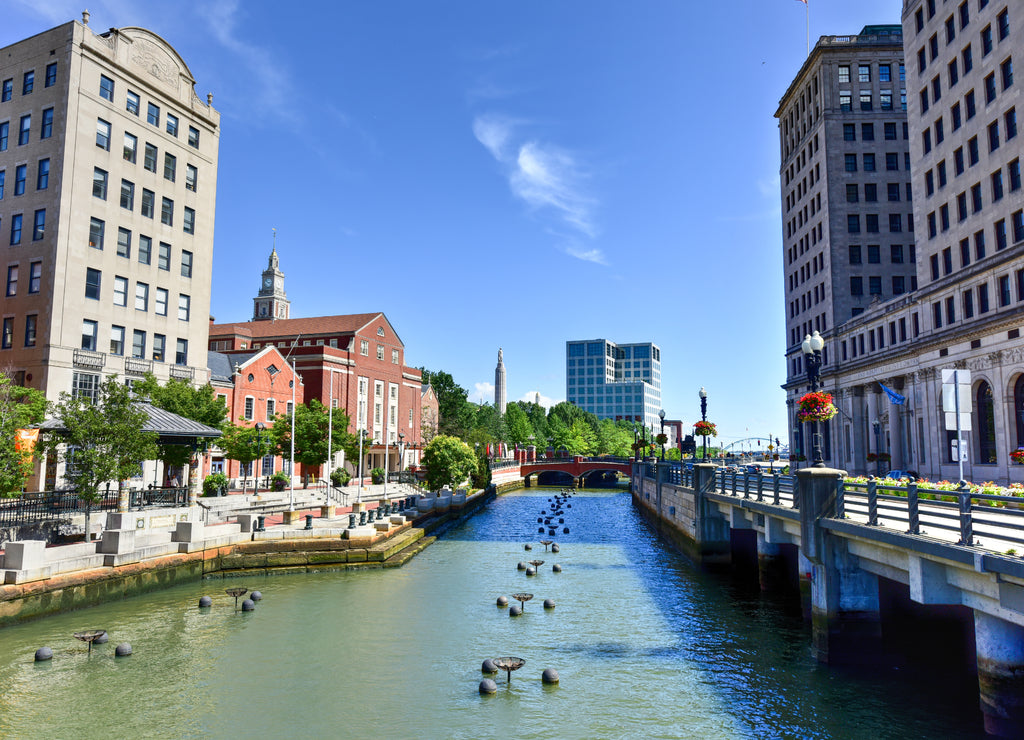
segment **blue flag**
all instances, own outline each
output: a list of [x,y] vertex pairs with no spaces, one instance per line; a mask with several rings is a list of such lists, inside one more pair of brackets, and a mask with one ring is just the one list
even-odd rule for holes
[[901,405],[906,403],[906,397],[889,388],[883,384],[879,383],[881,389],[885,392],[892,404]]

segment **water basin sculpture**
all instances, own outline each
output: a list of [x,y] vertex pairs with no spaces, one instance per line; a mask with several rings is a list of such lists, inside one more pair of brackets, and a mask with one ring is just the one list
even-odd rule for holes
[[248,592],[248,589],[243,587],[233,587],[224,590],[230,596],[234,597],[235,601],[235,609],[237,612],[238,606],[238,598]]
[[540,540],[539,543],[545,546],[545,550],[547,551],[549,546],[553,543],[553,540]]
[[92,644],[100,638],[107,635],[106,630],[100,629],[94,630],[84,630],[73,633],[75,638],[88,644],[89,652],[91,655]]
[[527,593],[517,593],[512,595],[512,597],[521,603],[523,610],[525,610],[525,603],[533,598],[533,594]]
[[536,569],[539,571],[539,567],[544,564],[545,561],[541,560],[531,560],[530,563]]
[[494,664],[499,670],[505,670],[507,674],[507,682],[510,684],[511,672],[520,668],[525,664],[526,660],[518,657],[501,657],[492,659]]

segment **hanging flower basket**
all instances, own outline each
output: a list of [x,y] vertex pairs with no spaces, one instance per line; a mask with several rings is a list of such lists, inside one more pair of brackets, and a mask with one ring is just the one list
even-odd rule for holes
[[694,433],[696,436],[709,437],[717,437],[717,430],[715,424],[705,421],[699,421],[694,424]]
[[798,419],[802,422],[825,422],[834,417],[838,412],[833,402],[831,394],[824,392],[810,392],[801,397],[799,403],[800,409],[798,413]]
[[658,434],[655,439],[656,443],[660,445],[665,445],[668,441],[668,436],[664,434]]
[[1014,462],[1018,464],[1024,464],[1024,448],[1019,448],[1014,450],[1009,453],[1010,458]]

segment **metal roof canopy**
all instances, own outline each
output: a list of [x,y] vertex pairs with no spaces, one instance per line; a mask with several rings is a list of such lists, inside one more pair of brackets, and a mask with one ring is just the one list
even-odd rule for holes
[[[140,431],[156,433],[158,444],[192,446],[200,439],[210,439],[219,437],[223,434],[220,430],[156,407],[146,401],[136,401],[133,405],[147,413],[147,420]],[[44,432],[63,433],[66,429],[58,416],[39,424],[39,429]]]

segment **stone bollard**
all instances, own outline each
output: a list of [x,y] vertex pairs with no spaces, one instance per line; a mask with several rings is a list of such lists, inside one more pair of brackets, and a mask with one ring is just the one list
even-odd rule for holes
[[367,517],[367,513],[364,509],[359,512],[359,525],[362,526],[366,524]]
[[354,529],[356,526],[356,514],[349,514],[349,520],[348,529]]

